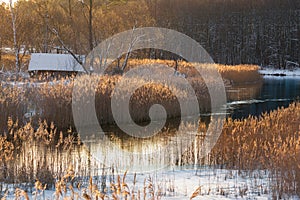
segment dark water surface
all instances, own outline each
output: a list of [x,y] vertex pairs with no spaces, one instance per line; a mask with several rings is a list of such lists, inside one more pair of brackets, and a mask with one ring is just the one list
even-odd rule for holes
[[[265,76],[261,85],[254,85],[240,86],[234,91],[228,95],[229,100],[228,107],[228,111],[230,116],[235,119],[239,119],[244,118],[250,116],[248,115],[258,116],[265,112],[269,112],[283,106],[283,107],[287,107],[290,103],[295,101],[300,100],[300,77],[271,77]],[[230,95],[235,96],[241,96],[241,98],[237,100],[230,100]]]

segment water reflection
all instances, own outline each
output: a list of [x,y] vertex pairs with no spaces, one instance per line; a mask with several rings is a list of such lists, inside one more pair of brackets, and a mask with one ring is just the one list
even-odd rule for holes
[[[184,120],[180,122],[178,118],[167,122],[165,126],[160,132],[153,136],[148,138],[138,138],[130,136],[126,134],[116,127],[114,126],[105,127],[105,137],[100,133],[95,133],[84,139],[84,143],[90,151],[94,158],[105,164],[106,167],[113,166],[120,170],[127,170],[135,172],[144,172],[163,169],[167,167],[189,163],[190,164],[196,164],[205,152],[201,152],[201,145],[204,140],[209,118],[195,123],[186,121]],[[196,152],[193,146],[195,141],[200,144],[198,149],[197,147],[197,156],[192,159],[191,154]],[[187,157],[183,157],[184,153]]]
[[260,95],[261,89],[263,85],[263,81],[260,81],[255,83],[249,84],[244,84],[234,85],[226,90],[227,98],[227,100],[228,102],[245,100],[254,99],[258,97]]

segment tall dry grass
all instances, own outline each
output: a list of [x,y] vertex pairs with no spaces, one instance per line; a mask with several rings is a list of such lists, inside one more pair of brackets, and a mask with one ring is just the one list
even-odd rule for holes
[[[3,66],[3,71],[15,71],[15,55],[10,53],[2,53],[2,56],[0,64],[0,69],[1,71]],[[19,54],[19,58],[21,62],[22,66],[22,67],[21,71],[25,71],[28,67],[30,56],[28,55],[23,55]]]
[[274,194],[281,199],[284,194],[292,195],[296,194],[300,195],[300,122],[300,103],[293,103],[287,108],[280,108],[267,114],[266,112],[260,117],[249,117],[243,120],[236,120],[228,119],[224,126],[223,131],[219,139],[210,156],[210,163],[214,165],[222,165],[227,168],[232,169],[237,169],[241,171],[246,170],[251,170],[266,169],[270,171],[270,179],[272,179],[274,184],[273,186]]
[[28,99],[26,95],[26,91],[22,90],[21,88],[13,87],[6,87],[1,84],[0,85],[0,130],[4,130],[6,126],[7,119],[10,117],[13,117],[15,121],[16,120],[22,121],[23,117],[26,112]]
[[162,60],[139,59],[133,59],[128,61],[128,68],[125,69],[125,73],[135,67],[142,65],[155,64],[162,64],[176,69],[181,73],[185,74],[188,77],[199,77],[199,72],[195,69],[195,65],[200,67],[211,68],[216,68],[221,75],[223,79],[228,80],[234,84],[239,84],[252,83],[261,81],[261,76],[258,71],[260,67],[256,65],[245,64],[237,65],[233,65],[211,64],[202,64],[192,63],[184,61]]
[[[201,64],[187,62],[185,61],[177,61],[177,70],[184,72],[191,76],[197,74],[195,70],[194,71],[194,66],[200,66],[213,67],[217,68],[220,73],[223,74],[226,72],[231,72],[235,71],[237,72],[244,73],[257,71],[261,68],[260,67],[256,65],[245,64],[235,65],[229,65],[215,64],[211,64],[199,63]],[[170,67],[175,68],[176,64],[176,61],[172,60],[162,60],[156,59],[158,60],[144,59],[132,59],[128,61],[128,66],[129,67],[124,70],[127,71],[140,65],[153,64],[162,64]],[[238,78],[233,76],[232,78]]]
[[[18,119],[20,124],[25,124],[29,120],[24,118],[25,114],[29,115],[34,114],[32,123],[35,127],[39,118],[43,120],[54,121],[57,127],[67,130],[70,127],[74,127],[72,112],[72,94],[74,81],[74,77],[68,77],[51,80],[51,82],[44,82],[40,79],[25,80],[23,86],[7,86],[2,82],[0,85],[0,108],[3,113],[0,123],[0,130],[4,130],[6,121],[9,116],[16,120]],[[145,85],[137,90],[133,95],[131,99],[130,111],[133,119],[137,122],[141,122],[149,119],[148,113],[150,106],[156,103],[162,104],[168,112],[168,118],[180,117],[180,112],[177,99],[166,86],[153,83],[149,84],[142,80],[137,79],[133,80],[136,84]],[[96,107],[98,119],[101,124],[113,124],[114,122],[111,110],[111,95],[117,82],[122,78],[118,75],[110,76],[109,74],[101,77],[96,90]],[[178,63],[178,70],[182,73],[187,75],[186,79],[195,90],[199,103],[200,108],[202,112],[209,112],[210,108],[210,99],[206,85],[201,77],[191,64],[183,61]],[[230,66],[216,65],[224,80],[225,85],[228,90],[233,87],[234,83],[240,83],[240,77],[244,81],[260,81],[260,77],[257,71],[258,67],[254,66]],[[175,61],[151,60],[130,60],[128,70],[142,64],[164,64],[175,68]],[[94,79],[89,76],[83,76],[79,91],[81,96],[88,93],[85,83]],[[175,76],[173,78],[178,80],[177,89],[185,101],[190,100],[185,95],[185,85],[180,83],[181,79]],[[201,65],[207,68],[215,67],[215,65]],[[122,93],[118,97],[122,99]],[[213,83],[215,80],[208,80]]]
[[[210,154],[204,158],[201,157],[201,145],[194,145],[202,141],[207,127],[204,122],[199,124],[199,133],[203,134],[196,138],[194,144],[187,151],[183,153],[180,164],[208,165],[214,167],[238,170],[242,174],[246,171],[254,172],[258,170],[266,170],[268,173],[269,181],[272,191],[270,191],[274,198],[285,198],[294,195],[300,195],[299,187],[300,173],[300,140],[299,136],[300,132],[300,103],[293,103],[287,108],[281,108],[268,114],[266,113],[258,118],[252,117],[242,120],[233,120],[229,118],[225,124],[220,138]],[[34,183],[37,178],[43,184],[47,183],[50,188],[55,186],[57,191],[56,195],[60,196],[73,194],[76,195],[71,188],[77,183],[82,181],[88,183],[87,179],[92,169],[102,167],[91,163],[87,154],[83,154],[80,138],[73,134],[71,130],[65,133],[57,131],[53,123],[48,125],[46,122],[40,122],[37,131],[29,123],[22,128],[10,118],[7,123],[7,132],[2,136],[0,136],[0,166],[1,170],[0,181],[0,187],[5,187],[5,183],[14,183],[16,187],[28,187],[34,190]],[[130,197],[133,193],[135,199],[142,199],[143,193],[147,193],[147,199],[160,194],[158,190],[155,192],[150,188],[144,191],[129,192],[125,186],[124,191],[118,185],[122,185],[118,177],[110,180],[115,180],[111,186],[110,193],[102,192],[110,186],[104,185],[100,186],[104,181],[106,176],[99,174],[95,176],[104,178],[96,183],[99,187],[95,187],[94,191],[101,191],[94,193],[87,193],[87,188],[78,194],[83,198],[83,194],[100,196],[111,195],[110,198],[114,198],[125,199]],[[63,191],[69,190],[69,194]],[[82,180],[77,178],[82,176]],[[102,190],[96,188],[105,188]]]
[[[73,84],[73,78],[69,77],[37,86],[34,81],[28,83],[26,87],[20,88],[0,85],[0,126],[4,133],[0,137],[0,182],[13,183],[19,186],[24,183],[29,187],[42,191],[44,187],[34,186],[37,178],[43,186],[46,182],[50,188],[56,186],[58,198],[64,193],[64,189],[68,186],[72,194],[88,199],[93,195],[98,198],[106,198],[102,191],[91,189],[96,193],[87,193],[88,189],[93,187],[93,183],[79,194],[75,193],[71,184],[66,184],[67,181],[77,182],[70,171],[76,172],[78,176],[88,177],[93,164],[89,160],[89,156],[82,156],[82,146],[79,140],[70,128],[73,124],[71,104]],[[221,136],[208,158],[201,159],[201,152],[195,144],[183,155],[179,164],[208,164],[212,166],[221,166],[228,169],[249,170],[265,169],[269,171],[272,184],[274,197],[283,198],[284,194],[292,195],[296,194],[300,195],[300,141],[299,137],[300,129],[300,103],[294,103],[285,109],[281,108],[268,114],[264,114],[258,118],[252,117],[242,120],[227,119]],[[175,117],[179,115],[178,104],[174,95],[170,90],[162,85],[152,84],[146,84],[141,80],[134,80],[144,86],[137,90],[132,97],[131,112],[133,119],[137,121],[148,120],[147,112],[151,104],[156,103],[163,104],[169,111],[169,117]],[[98,118],[101,123],[112,123],[113,119],[110,109],[110,102],[111,94],[117,82],[121,77],[104,75],[96,88],[96,108],[98,112]],[[227,84],[228,88],[247,82],[259,82],[261,78],[257,71],[258,66],[224,66],[218,65],[218,69]],[[178,70],[187,75],[187,79],[195,89],[197,96],[207,101],[204,107],[209,103],[207,91],[202,79],[197,76],[197,72],[189,63],[179,61]],[[111,184],[113,199],[124,197],[123,198],[143,199],[143,195],[150,198],[158,195],[159,191],[153,194],[153,184],[149,181],[145,191],[138,191],[129,193],[125,186],[121,189],[122,182],[118,179]],[[166,64],[172,67],[176,66],[174,61],[131,60],[128,68],[141,64],[157,63]],[[38,115],[28,123],[28,119],[24,119],[24,115],[28,110],[28,105],[33,106]],[[199,132],[205,132],[206,128],[202,122],[199,126]],[[56,126],[37,119],[39,118],[54,122]],[[84,94],[86,90],[84,83],[79,92]],[[23,191],[17,190],[16,195],[25,195]],[[92,77],[83,77],[87,82]],[[66,177],[66,169],[70,174]],[[180,88],[182,94],[184,97],[184,91]],[[5,184],[0,184],[0,187],[5,187]],[[55,126],[64,131],[60,132]],[[73,159],[74,153],[78,158]],[[195,142],[202,142],[200,138]],[[73,168],[69,169],[70,164]]]
[[224,168],[230,170],[238,170],[239,173],[250,172],[254,172],[258,170],[266,170],[269,178],[273,197],[275,199],[289,198],[295,195],[300,195],[300,118],[300,102],[290,104],[289,108],[279,108],[269,113],[265,113],[258,117],[249,116],[248,118],[240,120],[235,120],[228,118],[225,123],[221,134],[216,144],[207,156],[203,156],[202,147],[205,135],[208,126],[200,122],[199,126],[200,134],[195,139],[191,147],[186,150],[179,159],[183,165],[209,166],[213,168]]
[[64,133],[57,130],[53,123],[48,124],[44,121],[40,121],[37,129],[35,130],[31,124],[29,123],[24,126],[20,126],[10,118],[7,123],[8,131],[1,135],[0,136],[0,191],[8,190],[8,184],[12,184],[15,187],[24,187],[32,191],[34,183],[37,179],[43,184],[47,184],[47,188],[53,188],[56,180],[62,177],[68,166],[73,165],[78,175],[85,177],[88,176],[91,167],[96,168],[95,162],[87,161],[90,159],[90,155],[83,147],[79,137],[70,130]]
[[[8,194],[11,195],[13,191],[15,199],[29,199],[30,195],[33,199],[45,199],[45,189],[54,191],[51,199],[138,199],[161,199],[163,194],[159,186],[155,185],[151,177],[145,179],[142,187],[136,186],[136,176],[134,174],[133,183],[129,183],[126,179],[127,171],[122,176],[117,174],[117,168],[100,166],[97,162],[92,160],[92,158],[84,148],[79,138],[70,131],[66,133],[59,132],[52,123],[40,122],[38,130],[34,130],[30,123],[21,128],[17,123],[9,119],[7,123],[9,132],[0,137],[0,195],[1,199],[6,199]],[[98,173],[99,169],[101,169],[102,173]],[[91,173],[94,169],[96,173]]]

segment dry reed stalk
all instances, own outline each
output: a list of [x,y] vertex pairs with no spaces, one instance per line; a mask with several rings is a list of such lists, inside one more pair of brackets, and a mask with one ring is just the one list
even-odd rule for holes
[[199,186],[193,193],[190,198],[190,200],[191,200],[201,194],[201,186]]

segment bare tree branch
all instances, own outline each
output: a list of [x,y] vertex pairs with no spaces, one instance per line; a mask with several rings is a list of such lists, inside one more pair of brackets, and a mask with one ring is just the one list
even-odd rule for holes
[[133,27],[131,37],[131,42],[126,54],[125,59],[121,68],[122,71],[124,71],[127,65],[128,61],[129,58],[133,48],[136,44],[138,42],[140,42],[142,37],[144,37],[144,35],[139,35],[141,36],[134,37],[135,27]]
[[83,67],[84,71],[88,74],[90,74],[88,70],[84,67],[83,62],[71,51],[73,50],[71,50],[65,45],[58,32],[55,28],[51,29],[50,29],[53,34],[55,34],[59,42],[66,51],[71,55],[72,55],[73,58]]

